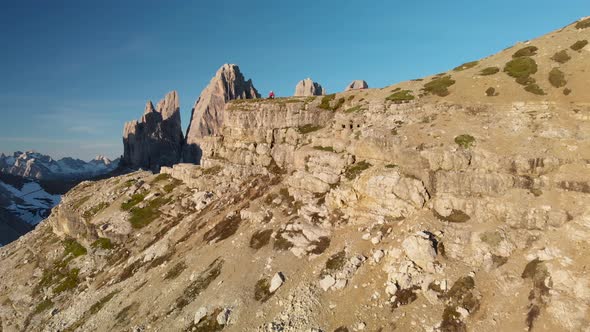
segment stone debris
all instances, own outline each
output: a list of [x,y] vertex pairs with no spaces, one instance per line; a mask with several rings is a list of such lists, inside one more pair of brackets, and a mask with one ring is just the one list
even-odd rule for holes
[[281,287],[285,281],[285,278],[282,272],[277,272],[273,277],[271,280],[269,290],[270,293],[273,293]]

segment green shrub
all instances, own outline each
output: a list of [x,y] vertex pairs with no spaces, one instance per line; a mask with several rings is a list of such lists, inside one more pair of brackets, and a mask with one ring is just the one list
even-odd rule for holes
[[99,238],[91,244],[91,247],[94,248],[99,248],[107,250],[110,250],[114,248],[114,246],[109,238]]
[[45,299],[36,306],[34,312],[36,314],[38,314],[44,311],[53,307],[54,305],[54,303],[50,300],[52,299]]
[[54,290],[54,293],[59,294],[65,291],[73,289],[77,287],[79,283],[78,277],[79,273],[79,270],[80,269],[76,268],[71,270],[66,274],[64,279],[58,284]]
[[425,84],[423,90],[427,93],[434,94],[443,97],[449,95],[450,93],[448,90],[449,87],[456,83],[455,82],[450,75],[443,76],[433,79],[432,81]]
[[320,103],[318,107],[322,109],[328,110],[332,110],[330,103],[332,101],[336,98],[336,95],[334,94],[329,94],[331,95],[327,95],[322,98]]
[[395,104],[399,104],[408,102],[415,99],[413,95],[411,90],[403,90],[396,92],[387,97],[386,100],[391,101],[393,101]]
[[87,252],[86,248],[79,243],[75,240],[71,238],[66,238],[62,243],[62,244],[64,248],[64,256],[66,256],[70,254],[74,257],[84,256]]
[[102,202],[93,207],[83,213],[83,217],[87,220],[88,220],[92,219],[95,215],[109,206],[109,204],[105,202]]
[[170,201],[162,197],[159,197],[147,203],[145,207],[141,208],[134,207],[130,210],[130,214],[129,222],[131,223],[132,227],[137,229],[142,228],[146,226],[150,223],[158,218],[161,213],[158,209]]
[[563,93],[566,97],[567,96],[573,91],[571,89],[567,88],[566,87],[563,91]]
[[550,71],[549,76],[549,81],[554,88],[559,88],[564,86],[568,83],[567,82],[565,78],[565,75],[561,70],[557,68],[554,68]]
[[489,87],[485,92],[487,97],[497,96],[500,94],[496,92],[495,88],[491,87]]
[[467,134],[463,134],[458,136],[454,138],[454,140],[456,144],[465,149],[466,149],[472,146],[475,141],[475,138],[472,136]]
[[532,58],[526,57],[521,58],[517,58],[506,63],[504,68],[504,72],[510,76],[516,78],[517,82],[524,85],[526,83],[532,83],[527,81],[532,74],[536,73],[538,68],[536,62]]
[[163,190],[167,193],[168,193],[172,192],[175,188],[179,186],[183,183],[182,181],[177,179],[172,179],[174,180],[170,183],[166,184],[163,188]]
[[486,67],[480,71],[479,75],[484,76],[494,75],[495,74],[499,72],[501,70],[497,67]]
[[472,68],[478,65],[479,63],[479,61],[471,61],[473,62],[468,62],[461,65],[453,69],[455,71],[461,71]]
[[519,50],[513,54],[512,58],[529,57],[535,55],[538,50],[538,48],[534,46],[528,46]]
[[538,86],[537,84],[533,83],[526,86],[524,87],[525,91],[538,95],[544,95],[546,94],[543,89]]
[[128,211],[141,202],[145,199],[145,193],[138,193],[140,194],[135,194],[127,201],[121,204],[121,209],[125,211]]
[[391,168],[389,169],[393,168],[397,168],[399,166],[395,164],[388,164],[384,166],[386,167],[384,168]]
[[590,27],[590,18],[588,18],[577,22],[575,26],[576,29],[585,29],[589,27]]
[[344,113],[352,113],[357,112],[361,110],[361,105],[356,105],[358,106],[355,106],[345,110]]
[[348,167],[345,172],[345,176],[348,180],[352,180],[354,179],[364,171],[372,166],[371,164],[365,161],[360,161]]
[[219,174],[222,170],[222,168],[220,165],[216,165],[211,167],[202,169],[202,173],[205,175],[215,175]]
[[346,101],[345,98],[339,98],[336,104],[336,105],[331,109],[335,111],[336,110],[340,109],[345,102]]
[[553,60],[557,62],[562,64],[565,63],[571,59],[566,50],[562,50],[562,51],[557,52],[550,58]]
[[580,40],[570,46],[571,49],[575,51],[581,51],[588,43],[588,41],[586,40]]
[[164,174],[160,173],[162,174],[157,175],[152,182],[152,184],[154,184],[158,182],[165,181],[171,178],[172,177],[168,174]]
[[301,134],[307,134],[313,132],[314,132],[323,128],[322,126],[318,126],[311,124],[305,124],[307,125],[299,126],[298,128],[298,132]]
[[324,151],[329,152],[335,152],[334,148],[332,147],[316,146],[312,147],[316,150]]

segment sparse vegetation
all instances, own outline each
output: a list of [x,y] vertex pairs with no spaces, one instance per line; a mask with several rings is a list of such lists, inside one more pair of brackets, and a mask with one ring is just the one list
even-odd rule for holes
[[80,244],[75,240],[71,238],[66,238],[62,243],[62,244],[64,248],[64,257],[70,255],[75,258],[87,254],[87,251],[85,247]]
[[520,57],[522,58],[517,58],[506,63],[504,70],[509,76],[516,78],[517,82],[524,85],[531,83],[529,79],[530,75],[535,74],[538,69],[536,62],[532,58],[526,57]]
[[174,189],[182,184],[182,181],[177,179],[173,179],[172,181],[164,186],[163,189],[166,193],[169,193],[173,191]]
[[473,136],[466,134],[461,134],[463,135],[456,136],[454,140],[456,144],[465,149],[467,149],[471,147],[476,140],[475,139]]
[[121,209],[125,211],[129,211],[130,210],[136,205],[143,201],[145,198],[145,193],[137,193],[139,194],[134,194],[130,199],[125,202],[124,201],[121,205]]
[[434,79],[432,81],[425,84],[423,90],[426,93],[434,94],[438,96],[443,97],[449,95],[450,93],[447,89],[454,84],[455,84],[455,80],[452,79],[450,75],[445,76],[441,76]]
[[357,112],[361,110],[361,105],[357,105],[355,106],[345,110],[344,113],[352,113]]
[[411,90],[402,90],[394,93],[387,97],[386,100],[394,102],[396,104],[406,103],[410,101],[415,99],[414,95],[413,95]]
[[264,278],[259,280],[258,280],[256,284],[255,283],[254,294],[254,298],[255,300],[263,303],[270,299],[272,295],[274,294],[269,291],[270,286],[270,282],[269,278]]
[[34,314],[38,314],[53,307],[54,305],[54,304],[50,298],[46,299],[41,302],[35,307]]
[[183,261],[176,264],[168,271],[164,277],[164,280],[173,280],[177,278],[187,267],[186,263]]
[[446,222],[455,223],[464,223],[470,220],[470,216],[468,215],[464,212],[460,210],[453,209],[449,215],[447,216],[443,216],[438,213],[435,210],[434,213],[435,217]]
[[496,92],[495,88],[491,87],[490,87],[485,91],[486,95],[486,96],[490,97],[497,96],[500,94]]
[[363,161],[358,162],[348,167],[345,172],[345,177],[349,180],[353,180],[365,170],[373,166],[369,163],[363,160]]
[[588,43],[588,41],[586,40],[579,40],[569,47],[573,50],[578,52],[581,51]]
[[590,18],[586,18],[586,19],[578,21],[575,26],[576,29],[585,29],[590,27]]
[[499,72],[501,70],[497,67],[486,67],[480,71],[479,75],[484,76],[494,75],[495,74]]
[[202,173],[205,175],[215,175],[219,174],[222,170],[222,168],[220,165],[216,165],[208,168],[204,168],[202,169]]
[[203,240],[207,242],[213,241],[218,242],[226,239],[230,237],[236,233],[242,221],[239,212],[237,212],[230,216],[225,218],[208,231],[203,235]]
[[176,308],[181,309],[185,307],[189,304],[196,298],[205,290],[206,290],[213,281],[221,274],[221,270],[225,261],[221,258],[217,258],[182,292],[180,297],[175,301]]
[[573,91],[571,89],[567,88],[566,87],[563,91],[563,93],[566,97],[567,96]]
[[467,331],[466,326],[462,319],[462,315],[457,310],[457,306],[466,309],[469,313],[473,314],[479,309],[480,305],[479,299],[473,294],[473,290],[475,287],[475,282],[473,278],[468,276],[459,279],[454,283],[452,287],[443,297],[446,301],[446,306],[443,312],[441,327],[441,331]]
[[533,56],[537,54],[538,48],[535,46],[528,46],[521,49],[514,53],[512,57],[514,58],[527,57]]
[[571,59],[566,50],[561,50],[563,51],[556,52],[551,58],[552,60],[557,62],[561,64],[565,63]]
[[298,132],[301,134],[306,134],[317,131],[323,128],[322,126],[318,126],[311,124],[305,124],[307,125],[299,126],[298,128]]
[[161,212],[159,211],[160,207],[161,207],[169,202],[169,199],[159,197],[148,202],[145,206],[141,208],[137,207],[131,208],[130,213],[129,222],[131,223],[132,227],[137,229],[145,227],[160,216]]
[[336,105],[331,109],[335,111],[336,110],[340,109],[345,102],[346,101],[345,98],[341,97],[343,98],[339,98],[336,104]]
[[322,98],[320,103],[318,107],[321,109],[330,110],[332,110],[332,108],[330,105],[331,101],[335,100],[336,96],[335,94],[331,94],[323,97]]
[[479,63],[479,61],[471,61],[473,62],[468,62],[461,65],[453,69],[455,71],[461,71],[472,68],[478,65]]
[[172,177],[168,174],[160,173],[162,174],[157,175],[152,182],[152,184],[154,184],[160,182],[169,180]]
[[87,220],[89,220],[91,219],[97,214],[101,211],[108,207],[110,205],[106,202],[102,202],[93,207],[83,213],[83,217]]
[[114,246],[109,238],[99,238],[91,244],[91,247],[94,248],[100,248],[106,250],[110,250],[114,248]]
[[333,147],[317,146],[312,147],[316,150],[324,151],[329,152],[335,152],[334,148]]
[[78,209],[91,198],[91,195],[84,197],[78,200],[73,204],[73,208],[77,210]]
[[252,236],[249,243],[250,247],[257,250],[267,245],[270,241],[273,231],[272,229],[268,229],[266,230],[260,230],[255,232]]
[[347,259],[346,258],[346,250],[342,250],[333,255],[326,261],[325,266],[321,273],[322,277],[327,274],[333,273],[339,271],[343,268],[346,263]]
[[388,169],[396,168],[399,166],[395,164],[388,164],[384,166],[386,167],[384,168],[390,168]]
[[73,289],[77,287],[79,282],[78,278],[79,272],[80,270],[77,268],[73,268],[75,269],[70,270],[64,275],[62,276],[64,277],[59,284],[55,287],[54,292],[56,294],[60,294],[68,290],[69,290]]
[[553,87],[558,88],[565,86],[567,82],[565,78],[565,74],[558,68],[554,68],[550,71],[549,76],[549,81]]
[[525,91],[538,95],[544,95],[546,94],[542,88],[540,88],[540,86],[535,83],[528,84],[528,85],[524,87]]

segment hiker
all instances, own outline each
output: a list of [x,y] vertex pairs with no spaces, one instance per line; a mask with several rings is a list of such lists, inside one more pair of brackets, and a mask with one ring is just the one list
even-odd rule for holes
[[274,99],[275,97],[275,95],[273,91],[270,91],[268,98],[269,99]]

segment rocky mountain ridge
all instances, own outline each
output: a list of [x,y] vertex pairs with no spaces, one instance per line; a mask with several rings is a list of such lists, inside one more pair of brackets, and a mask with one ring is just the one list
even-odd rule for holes
[[[159,175],[143,171],[77,186],[39,227],[15,243],[0,249],[0,325],[5,331],[46,330],[52,331],[121,330],[160,331],[526,331],[588,331],[590,312],[590,281],[587,276],[590,205],[590,96],[587,92],[588,48],[571,46],[590,37],[590,19],[584,19],[556,32],[444,73],[380,89],[359,89],[327,96],[232,100],[225,105],[218,135],[200,137],[201,165],[181,163],[161,168]],[[553,88],[549,74],[555,67],[560,67],[567,85]],[[512,61],[523,58],[526,75],[515,81]],[[567,46],[570,59],[567,67],[552,59]],[[537,94],[533,84],[543,89],[545,94]],[[485,93],[493,83],[495,93]]]

